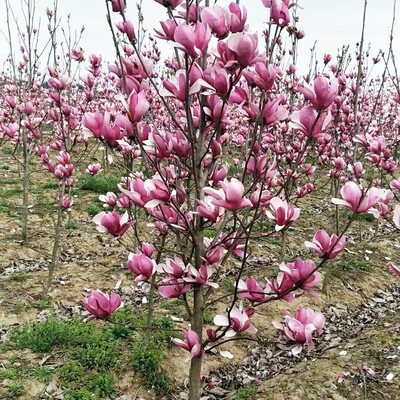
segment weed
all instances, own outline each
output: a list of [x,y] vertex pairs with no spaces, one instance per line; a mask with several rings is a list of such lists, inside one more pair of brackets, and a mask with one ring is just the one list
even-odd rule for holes
[[88,191],[92,191],[96,193],[103,194],[110,192],[116,192],[118,183],[120,183],[120,179],[114,176],[105,177],[104,175],[96,175],[92,176],[88,175],[84,175],[80,180],[78,185],[79,189]]
[[14,380],[20,375],[20,371],[17,369],[11,367],[9,368],[4,368],[0,369],[0,378],[5,379]]
[[52,307],[52,305],[51,301],[47,300],[46,300],[41,299],[34,302],[34,307],[40,310],[42,310],[47,309]]
[[359,261],[361,262],[353,263],[348,262],[346,263],[340,263],[335,265],[336,267],[337,268],[343,271],[357,271],[355,270],[366,272],[371,272],[371,266],[365,261]]
[[59,184],[55,182],[48,182],[44,184],[39,187],[44,190],[51,189],[57,189],[59,186]]
[[10,167],[8,165],[4,165],[3,164],[2,169],[6,171],[10,170]]
[[24,393],[24,389],[23,384],[21,381],[14,381],[9,383],[8,392],[9,398],[14,399],[18,397]]
[[258,387],[255,383],[250,383],[245,385],[240,389],[236,392],[234,399],[237,400],[250,400],[255,399],[255,397],[258,391]]
[[278,267],[276,270],[275,268],[272,272],[272,273],[271,277],[273,278],[277,278],[278,274],[279,274],[280,270]]
[[74,391],[65,395],[64,399],[67,400],[93,400],[94,398],[92,394],[88,389],[84,388],[81,388],[76,391]]
[[205,237],[213,239],[215,237],[216,233],[214,230],[206,230],[205,229],[204,234]]
[[12,155],[14,150],[11,148],[7,147],[3,147],[2,150],[3,154],[6,155]]
[[51,380],[53,374],[53,370],[49,368],[47,368],[43,366],[40,366],[30,371],[29,372],[29,376],[32,378],[37,380],[41,382],[47,382]]
[[139,320],[134,313],[133,310],[127,307],[125,307],[116,311],[111,317],[111,321],[116,325],[121,325],[127,328],[131,328],[141,326],[145,326],[145,321],[143,320]]
[[90,216],[94,216],[98,214],[101,210],[100,208],[95,205],[91,205],[87,207],[86,210],[89,215]]
[[205,310],[203,314],[203,322],[206,324],[212,324],[213,322],[214,314],[207,310]]
[[26,282],[28,278],[28,275],[26,271],[22,271],[14,275],[12,275],[10,276],[10,280],[15,281],[13,282],[18,282],[23,283],[21,282]]
[[14,196],[19,195],[23,192],[21,188],[11,188],[13,189],[8,189],[3,192],[2,195],[3,196],[6,198]]
[[90,384],[93,385],[93,388],[96,395],[101,398],[114,399],[116,394],[118,393],[118,389],[115,382],[110,376],[106,375],[95,375],[91,380]]
[[20,180],[19,179],[11,178],[2,178],[0,184],[1,182],[1,186],[6,185],[11,185],[20,184]]
[[83,366],[76,361],[71,360],[64,363],[62,367],[58,371],[59,375],[59,379],[63,387],[69,388],[73,388],[81,386],[83,384],[85,373]]
[[163,351],[160,346],[150,341],[146,344],[142,343],[135,343],[133,349],[133,369],[140,374],[142,379],[143,387],[149,390],[153,390],[158,394],[166,394],[170,385],[170,382],[164,371],[160,370],[160,364],[163,358]]
[[274,238],[270,238],[269,241],[271,244],[279,246],[281,245],[281,240]]
[[172,346],[171,338],[176,337],[176,332],[172,331],[173,325],[172,319],[168,317],[164,317],[160,319],[156,319],[152,321],[152,326],[156,328],[160,328],[160,330],[155,329],[152,333],[151,340],[155,343],[159,344],[163,344],[164,346],[168,347]]
[[1,212],[9,216],[11,212],[12,206],[9,202],[6,201],[4,196],[2,194],[0,197],[0,212]]
[[88,341],[83,343],[79,346],[73,347],[70,352],[71,356],[78,361],[85,367],[89,369],[106,370],[116,365],[119,359],[120,351],[121,347],[119,341],[112,335],[105,333],[97,333],[91,337]]
[[221,284],[224,290],[230,293],[233,293],[235,291],[235,287],[233,282],[231,280],[225,279]]
[[365,214],[359,214],[359,219],[364,221],[371,222],[375,220],[376,220],[376,219],[373,214],[363,213]]
[[53,317],[50,318],[37,324],[32,326],[28,324],[23,325],[22,327],[11,331],[11,338],[19,348],[30,348],[33,352],[43,353],[52,351],[57,346],[65,347],[69,345],[72,346],[79,344],[83,341],[88,341],[90,334],[91,328],[80,321],[76,319],[71,321],[60,321]]
[[180,299],[174,299],[170,300],[167,300],[162,302],[161,307],[169,311],[176,316],[181,317],[186,317],[186,315],[184,312],[184,301]]
[[65,229],[71,230],[76,229],[79,227],[73,222],[71,221],[65,224]]

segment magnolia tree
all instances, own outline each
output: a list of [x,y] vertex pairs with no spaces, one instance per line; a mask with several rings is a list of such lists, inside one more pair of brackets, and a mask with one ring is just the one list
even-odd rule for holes
[[[135,250],[127,255],[126,265],[134,275],[136,284],[150,283],[151,289],[149,299],[149,326],[156,290],[162,298],[182,298],[190,321],[190,328],[182,330],[183,337],[172,341],[189,353],[190,365],[189,399],[200,399],[202,359],[226,341],[248,338],[258,332],[251,319],[258,307],[275,300],[291,301],[304,294],[316,296],[315,288],[321,281],[319,269],[337,256],[346,245],[345,233],[360,214],[371,213],[377,218],[388,213],[392,191],[381,189],[376,177],[392,172],[398,165],[389,147],[398,137],[382,136],[376,119],[367,119],[372,109],[379,113],[387,113],[380,94],[369,93],[358,97],[360,86],[355,84],[356,75],[347,74],[343,65],[332,65],[330,71],[301,79],[295,74],[296,45],[305,34],[296,27],[290,13],[296,10],[296,4],[283,0],[273,1],[263,0],[256,7],[269,9],[268,27],[262,37],[267,45],[263,50],[259,45],[260,36],[248,27],[246,7],[235,2],[224,8],[208,1],[154,0],[161,7],[165,7],[167,17],[149,38],[149,50],[139,49],[138,33],[127,17],[125,0],[107,0],[108,19],[117,51],[117,64],[109,66],[118,94],[108,108],[86,113],[83,119],[85,134],[99,140],[109,148],[125,167],[118,193],[106,193],[100,198],[113,210],[99,213],[94,219],[99,231],[120,238],[131,230]],[[278,277],[263,280],[248,273],[253,239],[265,239],[273,235],[282,235],[283,260],[287,243],[286,231],[301,217],[301,199],[314,191],[318,180],[324,177],[330,164],[329,179],[336,179],[337,191],[332,203],[349,211],[343,222],[338,216],[335,233],[320,229],[305,244],[320,260],[299,259],[280,263]],[[325,320],[321,313],[300,307],[294,315],[285,310],[283,321],[274,324],[295,355],[305,346],[312,349],[314,334],[322,332]],[[122,305],[118,295],[95,290],[81,302],[92,317],[107,318]],[[155,67],[161,58],[157,39],[172,45],[174,56],[166,60],[164,69]],[[214,327],[204,327],[203,316],[208,309],[215,312]],[[288,61],[283,44],[287,34],[294,45]],[[364,158],[374,167],[368,179],[359,159]],[[229,279],[234,283],[232,292],[220,288],[221,281]],[[351,114],[354,99],[362,104],[363,111]],[[120,18],[114,26],[112,12]],[[324,64],[329,64],[330,56],[325,55]]]

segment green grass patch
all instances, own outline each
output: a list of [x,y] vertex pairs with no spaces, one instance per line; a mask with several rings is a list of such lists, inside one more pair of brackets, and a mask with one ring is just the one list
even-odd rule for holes
[[23,283],[21,282],[26,282],[28,278],[28,273],[25,271],[23,271],[16,274],[10,276],[10,280],[15,281],[13,282],[18,282]]
[[4,178],[0,179],[0,186],[7,185],[21,184],[21,180],[20,179],[12,178]]
[[12,148],[7,147],[3,147],[2,149],[2,153],[5,155],[12,155],[14,151],[14,149]]
[[361,261],[359,262],[353,263],[349,262],[345,263],[339,263],[335,265],[336,268],[343,271],[356,271],[371,272],[372,270],[371,266],[365,261]]
[[30,377],[37,380],[41,382],[49,382],[53,376],[54,370],[43,366],[40,366],[36,368],[29,371],[29,377]]
[[33,303],[34,307],[38,309],[38,310],[42,310],[52,308],[52,303],[50,300],[40,299],[36,301],[35,300],[34,305]]
[[13,380],[17,379],[21,374],[21,372],[19,369],[13,368],[9,366],[5,365],[5,368],[1,368],[0,371],[0,379],[4,379]]
[[258,387],[255,383],[250,383],[245,385],[236,392],[234,399],[237,400],[255,400],[258,391]]
[[1,192],[1,196],[8,197],[16,196],[22,194],[23,192],[24,191],[20,188],[11,188],[13,189],[8,189]]
[[5,398],[13,399],[17,398],[23,394],[25,392],[23,384],[21,381],[16,380],[9,383],[8,389],[5,394],[9,397],[7,397]]
[[2,168],[2,170],[9,171],[10,169],[11,168],[7,165],[3,165]]
[[78,189],[86,191],[90,191],[101,194],[105,194],[108,192],[116,192],[118,189],[117,185],[120,183],[120,178],[113,176],[96,175],[92,176],[88,175],[83,175],[80,179],[78,183]]
[[103,210],[99,207],[95,205],[90,205],[86,208],[86,212],[87,212],[89,216],[93,217],[102,211]]
[[74,222],[70,221],[71,222],[67,222],[65,225],[65,229],[72,230],[77,229],[78,227]]
[[71,361],[67,361],[58,371],[58,377],[60,382],[66,393],[66,399],[97,399],[101,398],[114,399],[118,391],[115,382],[109,374],[100,374],[89,372],[77,361],[73,360]]
[[58,183],[54,182],[48,182],[44,184],[39,187],[44,190],[53,189],[58,189],[59,185]]
[[376,217],[375,219],[374,215],[367,213],[363,213],[365,214],[359,214],[358,216],[360,220],[369,222],[376,221]]
[[160,366],[163,356],[163,351],[158,344],[151,341],[147,343],[143,337],[143,342],[134,344],[133,353],[133,369],[141,375],[142,384],[145,389],[153,390],[158,394],[162,394],[164,395],[168,393],[170,385],[170,380]]

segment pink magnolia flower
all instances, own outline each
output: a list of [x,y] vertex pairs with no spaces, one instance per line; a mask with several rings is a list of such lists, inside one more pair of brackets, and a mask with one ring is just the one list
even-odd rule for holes
[[71,198],[66,195],[64,195],[61,200],[60,202],[60,206],[65,210],[67,210],[72,206],[74,202],[72,198]]
[[230,79],[228,74],[225,69],[218,66],[214,66],[209,68],[204,71],[203,79],[211,86],[213,91],[220,96],[225,96],[228,92],[230,88]]
[[285,301],[289,302],[293,301],[296,297],[300,297],[303,293],[298,291],[293,291],[294,284],[292,280],[289,275],[283,272],[279,272],[276,279],[267,280],[267,286],[265,292],[268,294],[274,293]]
[[200,216],[211,221],[215,222],[219,221],[221,217],[224,213],[224,208],[219,207],[214,204],[214,198],[210,196],[205,196],[204,201],[200,200],[197,200],[198,205],[196,211]]
[[266,295],[263,288],[258,284],[254,277],[249,277],[246,281],[240,280],[238,286],[239,291],[238,293],[239,297],[246,299],[252,302],[259,302],[265,299]]
[[353,174],[355,178],[361,178],[365,171],[361,162],[357,161],[359,162],[355,162],[353,165],[349,164],[348,166],[348,170]]
[[165,7],[169,7],[172,9],[174,9],[184,1],[182,0],[154,0],[158,3],[164,6]]
[[135,39],[135,35],[134,28],[132,22],[128,21],[120,21],[117,25],[118,30],[122,33],[125,33],[130,41],[132,41]]
[[313,272],[317,268],[312,260],[304,260],[297,258],[294,263],[281,264],[279,269],[290,278],[294,285],[295,285],[302,281],[302,282],[299,288],[300,289],[307,293],[312,297],[318,297],[317,293],[313,291],[313,287],[320,283],[321,279],[321,276],[319,272]]
[[117,196],[112,192],[107,192],[107,194],[105,195],[101,195],[99,196],[99,200],[102,202],[104,207],[115,207],[117,203]]
[[290,0],[262,0],[263,5],[268,8],[270,8],[270,19],[271,23],[276,24],[282,26],[287,26],[290,22],[290,16],[289,9],[297,4],[295,3],[290,3]]
[[193,29],[189,26],[185,24],[179,25],[175,28],[174,35],[175,46],[185,52],[189,55],[196,58],[201,56],[203,52],[207,47],[210,41],[212,34],[209,26],[200,22],[197,22]]
[[326,257],[329,253],[328,259],[333,259],[342,251],[346,244],[346,237],[342,236],[338,241],[338,237],[334,234],[330,237],[325,230],[319,229],[314,235],[312,242],[306,241],[305,244],[306,247],[315,252],[322,257]]
[[400,204],[397,204],[394,209],[393,221],[395,225],[399,230],[400,228]]
[[176,345],[189,352],[190,352],[189,360],[192,358],[204,358],[205,356],[204,350],[202,348],[198,334],[192,330],[181,329],[184,336],[184,340],[176,338],[172,338],[171,341]]
[[338,91],[338,83],[336,78],[334,78],[330,81],[325,77],[319,76],[314,79],[314,88],[308,87],[298,88],[299,92],[303,94],[307,100],[309,100],[317,110],[324,110],[328,108],[333,102],[337,95]]
[[[163,81],[163,87],[159,93],[165,97],[173,97],[183,102],[186,100],[187,92],[186,85],[187,87],[187,81],[186,72],[183,70],[178,70],[176,73],[176,84],[167,79]],[[201,90],[202,86],[201,72],[195,67],[191,70],[195,71],[199,71],[201,73],[197,74],[193,73],[189,74],[189,96],[199,92]]]
[[400,191],[400,178],[396,179],[393,179],[390,183],[390,187],[391,189],[396,191]]
[[140,253],[129,253],[128,259],[127,266],[136,276],[135,283],[148,280],[153,274],[156,270],[156,266],[155,261],[150,259],[149,257],[144,254]]
[[238,307],[233,307],[230,313],[230,321],[227,316],[221,315],[216,315],[214,318],[214,323],[216,326],[231,327],[226,332],[225,336],[230,337],[234,336],[238,333],[242,332],[246,332],[252,334],[256,333],[257,329],[251,324],[250,318],[254,312],[254,308],[248,308],[243,310],[242,304]]
[[176,256],[174,259],[170,258],[166,258],[165,264],[159,264],[157,268],[158,268],[159,272],[165,273],[178,279],[181,278],[187,274],[189,270],[189,265],[186,265],[183,260],[179,257]]
[[87,136],[93,136],[98,139],[101,135],[103,126],[104,126],[104,115],[100,112],[97,112],[93,113],[85,113],[82,120],[83,126],[83,134]]
[[388,268],[400,278],[400,268],[395,265],[392,262],[388,262],[387,265]]
[[137,207],[142,207],[151,200],[149,193],[142,179],[140,178],[129,178],[127,184],[127,189],[123,188],[119,183],[118,187],[121,193],[131,200]]
[[260,60],[260,56],[258,52],[258,38],[257,34],[253,34],[242,32],[240,33],[235,33],[230,36],[227,41],[227,46],[229,50],[234,54],[235,60],[240,66],[245,67],[251,66]]
[[212,7],[205,7],[201,13],[202,22],[207,24],[211,28],[211,32],[220,39],[224,38],[230,30],[231,18],[231,11],[227,8],[218,6],[217,4]]
[[[126,108],[128,112],[129,118],[131,122],[138,122],[141,120],[148,110],[150,105],[146,98],[146,94],[143,90],[138,93],[136,93],[134,89],[130,94],[128,99],[128,103]],[[117,98],[121,99],[122,95]]]
[[5,96],[5,100],[8,105],[12,108],[16,108],[15,107],[17,103],[17,98],[14,96],[7,95],[9,96]]
[[96,164],[89,164],[85,171],[86,174],[91,175],[93,176],[102,171],[101,165],[98,163],[94,163]]
[[127,212],[122,215],[115,211],[107,212],[101,212],[94,217],[93,220],[97,225],[97,229],[99,232],[106,233],[106,232],[116,237],[121,237],[127,230],[131,226],[136,222],[133,220],[129,221],[129,216]]
[[319,117],[317,112],[313,106],[307,106],[298,111],[293,112],[290,118],[291,121],[289,125],[295,129],[299,129],[303,133],[308,136],[312,136],[314,138],[319,138],[326,130],[328,126],[331,121],[331,114],[329,113],[320,114]]
[[282,199],[278,197],[274,197],[269,201],[269,206],[271,211],[267,210],[266,213],[267,217],[275,222],[276,225],[274,230],[279,231],[283,229],[289,225],[294,221],[299,218],[300,213],[300,209],[292,206],[289,206],[286,200],[282,200]]
[[171,19],[169,19],[165,21],[160,21],[161,29],[163,30],[158,30],[154,29],[157,35],[156,36],[161,39],[166,40],[174,40],[174,35],[177,25],[175,21]]
[[185,293],[186,293],[192,289],[192,284],[187,284],[181,279],[170,278],[162,279],[162,283],[158,290],[160,295],[165,298],[178,298]]
[[209,279],[213,272],[213,268],[209,265],[207,265],[209,266],[203,265],[198,269],[200,270],[195,269],[194,267],[190,265],[188,271],[191,276],[183,278],[185,282],[193,283],[197,283],[205,286],[215,288],[215,289],[219,288],[219,284],[212,282],[210,282]]
[[113,292],[105,293],[99,290],[93,290],[90,295],[88,295],[80,301],[83,306],[91,316],[84,321],[88,321],[94,318],[104,319],[108,317],[115,312],[115,311],[123,306],[119,295]]
[[280,98],[275,98],[277,99],[267,101],[263,110],[263,114],[266,125],[271,125],[283,120],[287,118],[288,114],[288,112],[287,108],[283,105],[282,104],[282,99]]
[[265,62],[257,62],[254,67],[254,71],[250,71],[246,70],[242,72],[247,81],[249,85],[253,86],[257,86],[261,90],[270,90],[273,88],[277,74],[277,70],[275,66],[271,64],[266,65]]
[[204,188],[203,191],[207,194],[214,198],[213,203],[216,206],[224,208],[228,210],[238,210],[245,207],[252,207],[252,204],[250,200],[243,198],[244,192],[244,187],[242,183],[237,178],[232,178],[230,182],[225,178],[223,182],[219,182],[222,189],[218,190],[210,188]]
[[71,58],[79,62],[85,61],[84,60],[83,52],[84,54],[84,52],[82,48],[80,46],[79,48],[73,49],[71,50],[70,55]]
[[292,342],[296,343],[292,349],[292,354],[295,355],[299,354],[302,350],[303,346],[307,346],[309,351],[314,348],[314,344],[312,336],[314,332],[322,333],[323,328],[325,324],[325,318],[323,314],[300,306],[295,315],[290,314],[287,310],[284,313],[284,319],[283,323],[274,321],[273,325],[285,336],[284,343]]
[[151,257],[155,249],[153,245],[149,243],[145,242],[142,242],[141,246],[141,250],[145,256],[146,255],[147,257]]
[[68,77],[62,75],[58,75],[58,77],[51,78],[48,80],[48,84],[53,88],[59,91],[61,91],[65,89],[72,83],[72,79]]
[[230,16],[231,20],[230,25],[230,30],[233,34],[234,33],[240,32],[248,28],[245,26],[247,18],[247,11],[245,7],[241,7],[237,4],[233,2],[231,2],[228,7],[230,12]]
[[373,208],[379,201],[381,196],[381,193],[379,189],[375,187],[370,188],[369,190],[364,192],[356,183],[352,181],[348,182],[342,187],[340,192],[343,199],[339,199],[333,198],[332,201],[335,204],[342,205],[352,211],[356,213],[365,213],[367,212],[373,214],[376,218],[379,217],[379,211]]
[[126,5],[126,0],[111,0],[112,6],[112,11],[115,12],[121,12],[125,10],[127,6]]

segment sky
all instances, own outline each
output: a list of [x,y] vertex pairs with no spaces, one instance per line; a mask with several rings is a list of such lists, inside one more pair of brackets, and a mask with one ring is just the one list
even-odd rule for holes
[[[318,58],[321,64],[324,53],[331,53],[334,57],[341,46],[348,43],[354,54],[356,42],[360,41],[364,0],[299,0],[300,7],[297,12],[300,19],[297,27],[305,31],[305,37],[299,43],[298,69],[305,74],[308,70],[310,51],[315,42]],[[61,25],[66,27],[67,15],[70,15],[71,26],[73,30],[80,31],[83,25],[85,28],[80,45],[85,51],[86,56],[91,53],[100,54],[108,61],[112,62],[114,58],[114,51],[111,37],[106,21],[105,0],[59,0],[59,14],[62,18]],[[375,57],[380,49],[387,51],[393,14],[393,0],[368,0],[366,24],[365,43],[371,45],[370,56]],[[264,22],[268,20],[269,12],[262,4],[261,0],[241,0],[241,4],[245,5],[248,11],[248,22],[251,30],[260,32],[267,26]],[[152,0],[142,0],[144,23],[150,33],[153,27],[158,27],[158,21],[167,19],[164,7]],[[0,0],[0,70],[8,51],[8,45],[3,35],[7,29],[5,17],[5,0]],[[40,37],[45,38],[47,34],[45,27],[47,23],[45,11],[47,6],[51,7],[54,0],[36,0],[36,15],[41,17],[42,32]],[[136,26],[137,15],[136,4],[138,0],[128,0],[127,18],[132,20]],[[400,49],[400,41],[395,38],[400,35],[400,3],[396,11],[394,50]],[[17,16],[22,25],[23,20],[20,11],[20,0],[10,0]],[[218,0],[218,5],[226,5],[231,2],[227,0]],[[16,38],[12,43],[19,43]]]

